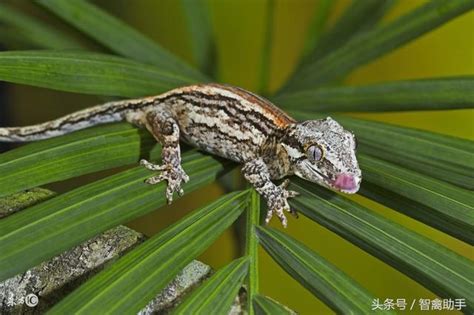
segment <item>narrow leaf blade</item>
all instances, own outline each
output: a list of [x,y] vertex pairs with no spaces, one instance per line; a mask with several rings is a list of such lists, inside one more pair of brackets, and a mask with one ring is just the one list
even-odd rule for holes
[[269,79],[271,75],[271,60],[273,41],[273,36],[274,26],[276,7],[276,0],[267,0],[266,5],[265,30],[263,42],[263,46],[261,56],[261,65],[260,69],[259,90],[260,94],[264,95],[268,94]]
[[232,262],[221,269],[186,298],[173,312],[173,314],[227,314],[241,287],[248,270],[249,257],[243,257]]
[[348,40],[357,34],[374,26],[383,16],[389,8],[393,5],[394,1],[392,0],[353,0],[333,27],[325,33],[324,33],[315,50],[310,55],[304,64],[313,62],[321,57],[345,44]]
[[357,313],[364,314],[370,311],[370,303],[373,299],[372,295],[345,274],[323,258],[299,242],[285,234],[273,228],[268,228],[258,227],[257,232],[261,244],[270,255],[282,268],[306,288],[330,307],[337,312],[342,313]]
[[207,206],[194,212],[134,249],[108,268],[87,282],[56,305],[49,313],[54,314],[63,314],[118,313],[135,314],[141,309],[168,284],[179,271],[202,252],[217,239],[219,235],[233,223],[245,208],[247,201],[247,191],[232,193],[224,196]]
[[474,245],[474,230],[470,229],[472,222],[464,221],[459,222],[458,218],[449,215],[447,216],[443,213],[425,205],[415,201],[377,185],[364,180],[358,193],[391,209],[409,216],[434,228],[450,235],[469,244]]
[[[153,174],[142,167],[137,167],[81,187],[67,193],[58,196],[5,219],[0,220],[0,250],[2,254],[0,258],[0,281],[4,280],[62,252],[110,228],[133,219],[150,212],[166,204],[165,192],[166,184],[162,183],[155,186],[148,185],[143,182]],[[184,187],[184,192],[188,193],[215,180],[219,174],[226,170],[224,164],[212,158],[193,151],[183,155],[183,167],[191,179]]]
[[158,94],[179,86],[192,84],[196,82],[192,78],[164,71],[149,65],[142,64],[122,58],[109,55],[85,52],[29,51],[14,51],[10,52],[0,52],[0,80],[10,82],[64,91],[88,94],[111,96],[134,97]]
[[[60,137],[29,144],[7,152],[0,155],[0,197],[19,191],[107,169],[137,163],[141,157],[148,155],[156,141],[145,131],[137,129],[125,123],[120,123],[84,130]],[[154,150],[152,155],[147,157],[156,158],[160,150]]]
[[370,112],[438,110],[474,108],[474,76],[459,77],[392,82],[361,86],[324,87],[317,89],[305,90],[279,95],[273,99],[275,103],[287,109],[301,110],[309,112]]
[[327,22],[330,13],[336,2],[335,0],[322,0],[317,3],[314,16],[307,32],[306,39],[302,54],[302,58],[305,59],[314,51],[318,44],[320,40]]
[[[54,28],[49,26],[38,19],[24,14],[20,11],[3,3],[0,3],[0,22],[10,27],[9,31],[15,33],[15,37],[21,36],[24,45],[27,43],[31,45],[30,47],[38,48],[57,49],[84,49],[83,45],[71,37],[64,34],[60,31]],[[9,42],[4,42],[4,44],[9,44]]]
[[163,70],[173,73],[182,74],[182,75],[198,81],[205,80],[204,76],[183,62],[147,37],[101,9],[85,0],[67,1],[69,0],[38,0],[39,3],[66,21],[113,51],[130,58],[145,63],[154,65]]
[[444,220],[447,224],[443,227],[443,231],[453,235],[464,234],[463,239],[467,240],[469,243],[474,244],[474,203],[471,192],[461,188],[417,173],[378,159],[360,154],[358,158],[363,172],[363,180],[404,197],[422,205],[432,209],[432,215],[438,217],[439,220]]
[[380,26],[372,30],[356,36],[339,48],[316,61],[295,72],[292,78],[281,91],[282,93],[299,90],[309,89],[332,82],[343,77],[357,67],[369,62],[436,28],[446,22],[472,9],[474,5],[473,0],[457,0],[453,1],[435,0],[429,2],[415,10],[386,25]]
[[470,189],[474,188],[473,180],[474,172],[474,142],[463,139],[425,131],[382,123],[345,117],[336,117],[342,124],[355,132],[360,144],[360,152],[394,163],[437,179]]
[[268,297],[260,295],[256,295],[253,299],[253,304],[257,315],[294,315],[297,313],[285,306]]
[[209,10],[204,0],[181,0],[186,18],[188,31],[190,35],[189,37],[195,61],[203,73],[211,74],[214,73],[216,49],[213,37],[211,23],[209,14]]
[[402,226],[390,221],[358,204],[334,193],[312,184],[298,180],[294,188],[303,194],[290,202],[296,210],[346,239],[362,249],[392,266],[442,297],[460,297],[465,298],[468,305],[467,311],[472,311],[474,304],[471,293],[472,285],[472,262],[466,258],[437,243]]

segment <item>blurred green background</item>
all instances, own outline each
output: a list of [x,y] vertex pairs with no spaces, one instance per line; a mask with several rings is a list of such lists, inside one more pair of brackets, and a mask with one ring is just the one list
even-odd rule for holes
[[[346,80],[346,84],[355,85],[384,81],[474,74],[474,12],[470,12],[409,44],[353,72]],[[217,48],[218,80],[256,91],[261,73],[261,56],[266,23],[268,18],[268,2],[264,0],[209,0],[209,5]],[[374,258],[338,236],[304,217],[298,220],[290,219],[288,233],[303,242],[350,275],[380,298],[433,299],[435,295],[401,273]],[[185,26],[181,2],[174,0],[100,0],[95,2],[157,41],[171,51],[193,64],[189,35]],[[276,0],[270,71],[270,90],[274,91],[288,78],[300,55],[311,18],[315,11],[317,0]],[[98,98],[7,84],[8,125],[23,125],[40,122],[101,102]],[[372,114],[354,114],[354,116],[389,122],[400,125],[428,130],[465,138],[474,139],[474,110],[456,110],[451,111]],[[333,312],[281,270],[262,249],[260,259],[261,291],[303,314],[329,314]],[[132,222],[128,225],[150,236],[156,233],[191,210],[214,199],[222,193],[223,189],[217,185],[212,185],[176,202],[171,206]],[[355,200],[391,219],[429,237],[463,255],[474,259],[474,251],[470,246],[423,224],[359,196],[354,196]],[[237,255],[236,236],[233,230],[228,230],[200,259],[217,269]],[[9,2],[60,27],[69,30],[72,36],[80,36],[76,32],[40,10],[26,1],[13,1]],[[399,0],[382,24],[393,19],[425,2],[416,0]],[[107,173],[84,176],[80,181],[68,181],[50,186],[57,191],[64,191]],[[330,19],[331,24],[351,1],[340,0]],[[280,225],[275,219],[271,225],[280,229]]]

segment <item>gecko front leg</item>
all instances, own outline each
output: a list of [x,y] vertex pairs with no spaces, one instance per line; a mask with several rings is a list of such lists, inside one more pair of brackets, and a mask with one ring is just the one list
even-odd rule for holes
[[166,197],[169,204],[172,202],[174,191],[181,195],[183,194],[183,189],[181,188],[182,182],[186,182],[190,179],[181,166],[181,161],[179,140],[180,132],[178,124],[174,119],[165,109],[156,108],[146,113],[146,126],[153,136],[159,141],[162,146],[162,165],[155,165],[145,160],[141,160],[141,165],[150,170],[155,171],[161,171],[161,173],[146,180],[146,183],[153,185],[165,180],[167,181]]
[[254,187],[259,194],[263,196],[266,201],[268,206],[268,210],[265,222],[267,225],[275,212],[277,216],[278,216],[283,226],[287,227],[287,220],[285,216],[284,211],[292,212],[288,203],[287,199],[298,195],[298,193],[294,191],[290,191],[285,188],[288,186],[289,181],[285,180],[280,186],[275,185],[271,180],[267,166],[261,158],[253,160],[246,163],[242,169],[243,175]]

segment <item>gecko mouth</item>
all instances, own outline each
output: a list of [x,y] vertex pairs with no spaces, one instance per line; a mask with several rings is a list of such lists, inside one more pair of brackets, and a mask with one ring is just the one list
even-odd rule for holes
[[331,189],[348,194],[352,194],[356,193],[359,189],[359,184],[357,179],[354,175],[347,173],[341,173],[337,175],[332,178],[324,174],[312,167],[308,165],[303,165],[307,172],[311,174],[310,178],[317,178],[316,182]]
[[359,187],[358,181],[357,181],[356,177],[351,174],[347,173],[342,173],[338,175],[337,175],[336,179],[333,181],[332,186],[339,191],[350,194],[356,193],[358,191]]

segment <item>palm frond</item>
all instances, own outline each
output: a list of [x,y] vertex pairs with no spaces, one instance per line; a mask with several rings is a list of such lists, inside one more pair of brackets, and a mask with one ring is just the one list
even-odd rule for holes
[[259,315],[294,315],[297,313],[287,307],[268,297],[260,295],[254,296],[253,302],[256,314]]
[[248,272],[249,257],[241,257],[221,269],[200,287],[196,290],[175,310],[174,314],[224,314],[229,311],[233,302],[239,291]]
[[[179,271],[203,251],[227,228],[234,222],[247,205],[248,192],[235,192],[222,197],[204,208],[199,209],[137,247],[121,258],[109,268],[100,273],[63,300],[50,311],[51,314],[104,312],[116,312],[135,313],[142,309],[152,298],[158,294]],[[121,296],[120,302],[115,298]]]
[[345,10],[342,16],[337,20],[336,24],[323,35],[313,50],[302,63],[302,65],[309,64],[321,58],[328,53],[340,47],[351,38],[360,33],[375,26],[385,14],[393,5],[395,1],[393,0],[353,0]]
[[370,306],[367,302],[375,298],[357,283],[342,272],[319,255],[302,244],[281,232],[275,229],[265,228],[259,227],[257,231],[262,245],[265,249],[280,266],[294,278],[334,310],[340,313],[355,313],[362,314],[370,312]]
[[0,80],[58,90],[78,93],[111,96],[134,97],[158,94],[179,86],[195,83],[195,79],[176,73],[165,71],[153,66],[143,64],[119,57],[109,55],[87,52],[30,51],[9,51],[0,53]]
[[295,198],[292,202],[296,209],[306,216],[331,230],[376,257],[412,278],[442,297],[459,296],[465,297],[468,305],[474,305],[469,296],[472,283],[468,275],[472,269],[472,262],[468,259],[431,240],[404,227],[388,220],[368,209],[346,198],[310,184],[298,181],[295,187],[304,194],[299,198]]
[[[174,55],[167,51],[158,44],[147,37],[101,9],[85,0],[72,1],[54,0],[39,0],[38,3],[49,9],[63,19],[103,45],[115,52],[121,55],[140,62],[154,65],[163,71],[174,73],[178,73],[196,80],[206,80],[205,76],[182,61]],[[134,45],[124,45],[128,41],[132,41]]]
[[357,67],[362,65],[436,28],[446,22],[474,8],[474,2],[467,0],[458,0],[452,1],[434,0],[386,25],[380,26],[353,38],[340,47],[332,51],[322,58],[310,64],[295,73],[285,86],[279,93],[301,90],[320,86],[341,78]]
[[149,134],[142,130],[137,129],[127,124],[114,124],[81,131],[62,137],[29,144],[0,155],[0,197],[31,188],[111,168],[137,163],[141,157],[156,159],[161,151]]
[[216,56],[216,49],[213,37],[209,11],[204,0],[181,0],[187,23],[187,29],[190,34],[190,38],[194,59],[202,72],[211,75],[213,74],[215,70],[213,64],[213,60]]
[[15,33],[15,36],[13,36],[6,41],[2,43],[7,45],[16,38],[20,37],[25,45],[31,45],[30,48],[63,49],[84,49],[84,46],[76,40],[36,18],[25,14],[18,10],[4,3],[0,3],[0,22],[11,28],[7,29],[10,34]]
[[[8,217],[0,221],[0,247],[3,253],[0,259],[0,280],[4,280],[62,252],[67,249],[105,230],[143,215],[166,204],[165,195],[165,183],[153,187],[143,182],[151,176],[150,172],[141,167],[131,169],[78,188],[33,207],[14,216]],[[194,180],[184,187],[187,193],[212,182],[224,169],[224,164],[208,156],[195,152],[190,152],[183,156],[183,166],[189,176],[193,176]]]
[[345,86],[325,87],[299,91],[276,96],[273,100],[278,104],[287,109],[297,108],[309,112],[375,112],[398,111],[443,110],[473,108],[474,104],[474,76],[416,80],[380,83],[364,86]]
[[[261,271],[258,260],[259,243],[287,273],[338,313],[368,313],[375,296],[328,261],[300,242],[277,230],[260,226],[261,205],[258,194],[253,189],[231,193],[181,219],[110,265],[57,304],[50,313],[138,312],[189,262],[205,250],[246,210],[242,245],[246,253],[223,268],[191,293],[175,311],[179,313],[226,313],[240,288],[245,287],[248,314],[293,314],[292,310],[261,294],[259,283]],[[394,4],[395,0],[373,1],[355,0],[329,30],[326,24],[334,0],[323,0],[315,13],[299,66],[280,92],[270,98],[297,118],[303,120],[320,118],[326,112],[443,110],[473,108],[473,76],[453,77],[381,83],[364,86],[325,86],[343,78],[353,70],[407,43],[474,8],[473,0],[431,1],[390,23],[379,23]],[[212,80],[207,75],[216,75],[215,43],[205,1],[179,1],[183,9],[195,62],[202,71],[198,71],[135,29],[88,1],[38,0],[40,5],[109,50],[110,55],[88,51],[0,51],[0,80],[62,91],[103,96],[136,97],[158,94],[179,86]],[[356,134],[360,144],[358,157],[363,172],[362,195],[470,244],[474,244],[474,207],[471,196],[474,159],[472,141],[399,126],[336,115],[338,121]],[[133,167],[59,195],[52,195],[20,212],[0,220],[0,282],[22,272],[108,229],[165,206],[164,183],[151,188],[142,182],[153,174],[139,167]],[[465,312],[472,312],[472,261],[448,248],[384,217],[350,199],[307,182],[296,180],[293,186],[303,194],[290,202],[298,211],[411,278],[441,297],[466,299]],[[13,193],[94,172],[132,165],[142,157],[157,159],[161,150],[149,134],[123,123],[95,128],[21,147],[0,155],[0,198],[12,198]],[[43,21],[4,4],[0,4],[0,42],[22,46],[52,49],[86,49],[82,43],[66,35]],[[188,193],[215,181],[222,174],[234,168],[234,164],[189,149],[183,156],[183,167],[192,180],[183,189]],[[267,29],[261,65],[260,93],[267,94],[273,31],[278,5],[274,0],[267,2]],[[10,34],[13,30],[20,35],[14,38]]]

